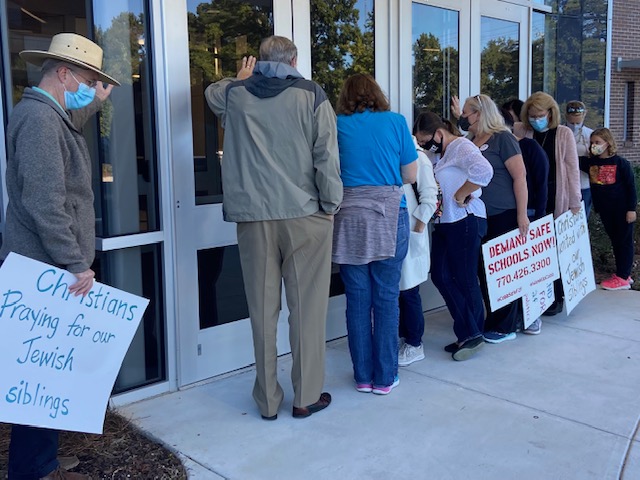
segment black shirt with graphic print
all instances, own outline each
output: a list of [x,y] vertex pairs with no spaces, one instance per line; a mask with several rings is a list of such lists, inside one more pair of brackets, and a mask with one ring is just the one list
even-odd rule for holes
[[594,210],[598,212],[605,210],[614,210],[635,211],[637,202],[634,175],[630,163],[622,157],[615,155],[608,158],[588,157],[584,156],[579,158],[581,170],[589,174]]

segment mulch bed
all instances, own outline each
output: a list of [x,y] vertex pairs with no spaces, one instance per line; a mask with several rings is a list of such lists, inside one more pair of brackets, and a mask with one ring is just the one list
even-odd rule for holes
[[[62,432],[60,438],[59,456],[77,456],[81,463],[72,471],[91,475],[95,479],[123,480],[142,479],[182,480],[187,479],[186,470],[176,455],[161,445],[145,436],[128,420],[108,409],[106,416],[103,435],[99,435],[74,432]],[[0,471],[6,472],[10,432],[10,425],[0,423]],[[5,478],[4,473],[0,478]]]

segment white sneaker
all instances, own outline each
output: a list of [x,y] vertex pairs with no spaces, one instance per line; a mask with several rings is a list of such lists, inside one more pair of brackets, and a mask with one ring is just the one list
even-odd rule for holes
[[538,318],[532,322],[528,328],[523,331],[523,333],[531,335],[537,335],[541,333],[541,318]]
[[401,349],[398,356],[398,366],[408,366],[413,363],[417,361],[423,360],[425,357],[422,342],[419,346],[415,347],[407,343],[405,343]]

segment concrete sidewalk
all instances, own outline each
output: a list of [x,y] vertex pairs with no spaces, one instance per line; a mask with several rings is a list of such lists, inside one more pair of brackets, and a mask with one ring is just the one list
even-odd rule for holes
[[598,290],[590,294],[569,316],[544,317],[541,336],[518,335],[516,340],[497,345],[486,344],[477,356],[465,362],[455,362],[441,347],[453,341],[452,320],[446,310],[426,316],[425,351],[427,359],[400,370],[401,383],[388,397],[360,393],[354,390],[351,365],[346,338],[328,343],[325,389],[333,395],[331,407],[304,420],[290,417],[293,397],[289,375],[290,355],[279,358],[279,377],[286,394],[277,422],[262,421],[252,398],[253,368],[191,388],[118,408],[120,413],[131,418],[138,426],[179,453],[194,479],[355,479],[640,479],[640,447],[636,433],[640,411],[640,293],[631,291],[613,292]]

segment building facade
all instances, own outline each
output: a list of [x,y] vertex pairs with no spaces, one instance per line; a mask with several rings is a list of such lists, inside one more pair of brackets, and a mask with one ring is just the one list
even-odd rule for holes
[[616,139],[619,143],[619,152],[622,156],[635,163],[640,164],[640,51],[638,47],[638,39],[640,35],[640,9],[637,2],[630,0],[615,0],[613,4],[611,47],[611,84],[609,93],[610,105],[610,127]]
[[[22,49],[46,49],[53,34],[69,30],[92,38],[105,49],[105,70],[121,82],[98,117],[85,130],[93,161],[97,241],[97,257],[94,268],[100,281],[152,300],[123,364],[114,389],[116,402],[127,402],[190,385],[253,363],[253,353],[234,225],[222,221],[220,164],[224,149],[221,129],[204,101],[203,91],[211,82],[234,74],[243,55],[257,55],[260,39],[274,33],[292,38],[299,49],[298,68],[302,74],[321,83],[334,100],[345,77],[356,72],[372,73],[388,95],[393,110],[403,114],[411,126],[415,108],[428,108],[448,117],[451,95],[463,98],[482,92],[491,95],[498,103],[542,89],[556,96],[560,104],[579,96],[590,106],[590,123],[617,126],[618,104],[607,99],[606,88],[613,78],[609,46],[612,4],[604,0],[429,0],[85,0],[0,0],[0,131],[3,135],[9,114],[26,86],[37,84],[40,73],[17,56]],[[344,300],[338,274],[333,274],[327,331],[329,339],[345,335]],[[421,287],[427,310],[444,304],[429,281]],[[282,311],[278,336],[279,352],[288,352],[287,311]],[[6,168],[5,142],[0,145],[0,176]],[[2,181],[3,210],[6,206],[6,189]],[[630,6],[636,0],[614,0]],[[619,75],[634,73],[625,66]],[[624,59],[634,53],[620,50]]]

